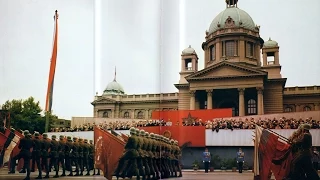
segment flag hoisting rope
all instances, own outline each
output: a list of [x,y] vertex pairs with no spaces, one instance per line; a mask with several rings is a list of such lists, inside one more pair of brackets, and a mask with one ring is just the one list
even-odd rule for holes
[[54,17],[54,30],[53,47],[51,59],[49,75],[48,85],[46,97],[46,102],[45,109],[46,117],[45,132],[48,132],[49,124],[49,115],[51,114],[53,95],[54,79],[55,73],[57,56],[58,44],[58,12],[56,9]]

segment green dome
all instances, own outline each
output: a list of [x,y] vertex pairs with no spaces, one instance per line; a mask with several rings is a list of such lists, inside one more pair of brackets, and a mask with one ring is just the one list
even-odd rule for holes
[[196,54],[195,50],[191,47],[191,45],[189,45],[189,47],[185,49],[182,51],[182,55],[189,55]]
[[271,39],[270,37],[269,40],[265,42],[264,41],[263,47],[268,48],[278,47],[278,43],[276,41],[272,40]]
[[125,94],[123,87],[115,80],[114,80],[108,84],[103,93],[103,95],[120,95]]
[[234,22],[234,26],[237,27],[241,27],[249,30],[256,31],[257,31],[256,26],[253,20],[248,13],[236,7],[229,7],[227,8],[216,16],[211,23],[209,28],[208,33],[210,34],[220,29],[221,29],[225,28],[225,24],[228,18],[231,17]]

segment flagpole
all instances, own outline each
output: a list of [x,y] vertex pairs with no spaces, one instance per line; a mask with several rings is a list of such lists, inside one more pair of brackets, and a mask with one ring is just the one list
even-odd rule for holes
[[[267,130],[275,134],[281,139],[285,141],[290,144],[289,139],[275,132],[268,128],[265,130]],[[262,127],[258,125],[259,124],[253,123],[254,124],[257,126]],[[264,127],[263,129],[265,129]]]

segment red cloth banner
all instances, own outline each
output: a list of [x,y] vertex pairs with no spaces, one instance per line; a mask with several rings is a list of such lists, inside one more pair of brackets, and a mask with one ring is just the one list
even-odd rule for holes
[[204,147],[205,145],[205,127],[203,126],[155,126],[153,127],[141,127],[138,129],[142,129],[147,132],[152,133],[168,136],[173,139],[177,140],[179,142],[179,146],[182,146],[184,143],[191,142],[191,147]]
[[125,145],[125,142],[120,140],[120,139],[108,132],[103,130],[96,127],[94,128],[95,160],[95,166],[103,171],[104,175],[108,180],[112,180],[112,177],[114,172],[118,165],[119,161],[119,160],[123,154]]
[[276,145],[276,149],[275,154],[273,160],[273,164],[271,165],[271,169],[275,177],[275,179],[283,179],[289,175],[290,170],[290,166],[293,156],[292,158],[291,145],[289,144],[284,142],[278,141]]
[[169,119],[172,123],[172,125],[182,125],[184,121],[189,120],[199,121],[201,119],[203,122],[207,120],[211,120],[215,118],[233,117],[232,116],[232,110],[233,109],[230,108],[226,109],[216,109],[196,110],[186,110],[166,111],[153,111],[152,114],[152,119],[161,119],[165,121],[169,121]]

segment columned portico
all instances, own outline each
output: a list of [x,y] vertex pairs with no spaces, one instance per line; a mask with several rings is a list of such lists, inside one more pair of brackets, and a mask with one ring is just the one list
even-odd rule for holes
[[189,91],[190,95],[190,110],[195,110],[195,92],[197,91]]
[[207,109],[212,109],[213,102],[212,101],[212,92],[214,91],[210,90],[206,90],[207,94]]
[[263,109],[264,109],[263,102],[263,89],[264,88],[261,87],[257,88],[257,94],[258,108],[258,115],[260,115],[264,114]]
[[245,116],[245,103],[244,94],[245,88],[238,88],[239,94],[239,116]]

